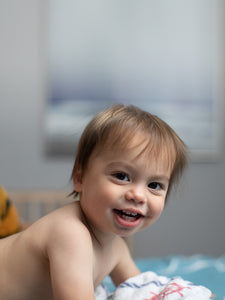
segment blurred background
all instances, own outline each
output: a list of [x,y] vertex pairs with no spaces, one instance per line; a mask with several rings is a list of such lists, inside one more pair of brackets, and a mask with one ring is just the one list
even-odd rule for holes
[[[179,1],[135,1],[117,1],[109,2],[108,6],[102,1],[90,3],[86,1],[2,0],[0,4],[0,35],[1,39],[0,54],[0,182],[7,190],[38,190],[71,189],[69,180],[73,165],[76,144],[79,134],[75,129],[82,127],[92,113],[114,102],[134,103],[159,114],[172,125],[177,125],[177,131],[186,138],[192,149],[191,163],[178,192],[171,195],[167,207],[159,220],[151,227],[137,234],[134,238],[134,256],[141,257],[180,254],[189,255],[198,253],[216,255],[225,254],[225,241],[224,237],[225,223],[225,151],[224,132],[225,92],[224,88],[225,76],[225,4],[223,0],[207,1]],[[151,29],[149,34],[154,37],[154,46],[158,41],[158,48],[144,47],[148,30],[146,26],[148,18],[154,19],[154,24],[164,24]],[[76,28],[68,32],[62,20],[73,3]],[[65,108],[79,116],[84,111],[79,124],[70,123],[65,115]],[[65,100],[69,103],[58,113],[59,120],[55,119],[54,105],[58,105]],[[92,27],[95,33],[99,31],[98,43],[86,41],[87,36],[94,37],[88,30]],[[74,33],[78,41],[71,47],[66,47]],[[73,12],[70,8],[67,26],[71,26]],[[78,54],[73,66],[67,58],[73,57],[74,53]],[[176,63],[177,81],[172,76],[174,62]],[[193,46],[182,51],[182,46],[191,41]],[[152,52],[152,60],[146,60],[150,48]],[[189,127],[178,126],[181,119]],[[185,57],[193,57],[191,61],[181,61]],[[113,24],[110,20],[110,16],[117,18]],[[121,41],[123,48],[118,45],[116,41]],[[144,27],[140,30],[136,27],[140,24]],[[114,31],[113,40],[108,37]],[[70,65],[68,74],[65,65]],[[189,35],[183,35],[184,28]],[[57,140],[52,138],[59,133]],[[100,32],[105,39],[101,40]],[[140,44],[132,43],[139,40]],[[165,51],[166,45],[170,51]],[[192,142],[191,136],[196,136]],[[198,145],[204,145],[201,150]]]

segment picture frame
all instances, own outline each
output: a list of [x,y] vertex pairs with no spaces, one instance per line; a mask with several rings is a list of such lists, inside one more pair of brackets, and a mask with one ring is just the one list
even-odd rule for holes
[[79,138],[88,121],[98,112],[116,103],[136,105],[145,110],[157,115],[169,124],[185,142],[190,150],[191,159],[198,162],[215,160],[219,156],[222,136],[221,128],[223,105],[221,94],[221,56],[222,42],[221,37],[224,33],[220,15],[220,7],[221,1],[199,0],[178,1],[174,0],[167,2],[159,0],[137,2],[133,1],[99,1],[92,3],[80,0],[55,1],[50,0],[48,14],[49,18],[48,27],[48,94],[46,106],[45,139],[45,150],[50,155],[74,155]]

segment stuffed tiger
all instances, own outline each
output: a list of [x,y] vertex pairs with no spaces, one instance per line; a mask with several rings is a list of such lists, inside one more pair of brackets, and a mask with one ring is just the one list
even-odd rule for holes
[[21,230],[20,226],[19,217],[17,213],[16,209],[9,199],[7,193],[4,188],[0,185],[0,238],[4,238]]

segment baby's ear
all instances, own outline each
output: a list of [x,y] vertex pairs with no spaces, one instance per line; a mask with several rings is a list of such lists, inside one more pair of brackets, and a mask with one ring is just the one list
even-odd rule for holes
[[74,190],[77,192],[81,192],[82,190],[82,172],[80,168],[75,172],[74,171],[73,180]]

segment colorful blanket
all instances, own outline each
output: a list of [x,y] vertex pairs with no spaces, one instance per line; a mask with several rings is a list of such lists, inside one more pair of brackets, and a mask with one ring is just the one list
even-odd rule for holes
[[137,276],[131,278],[126,281],[117,287],[114,292],[110,293],[106,286],[102,284],[96,289],[95,294],[95,298],[98,300],[126,300],[130,299],[141,300],[176,300],[180,299],[191,300],[205,300],[209,299],[212,295],[211,291],[205,287],[193,284],[193,283],[184,280],[180,277],[168,278],[164,276],[159,276],[153,272],[144,272]]

